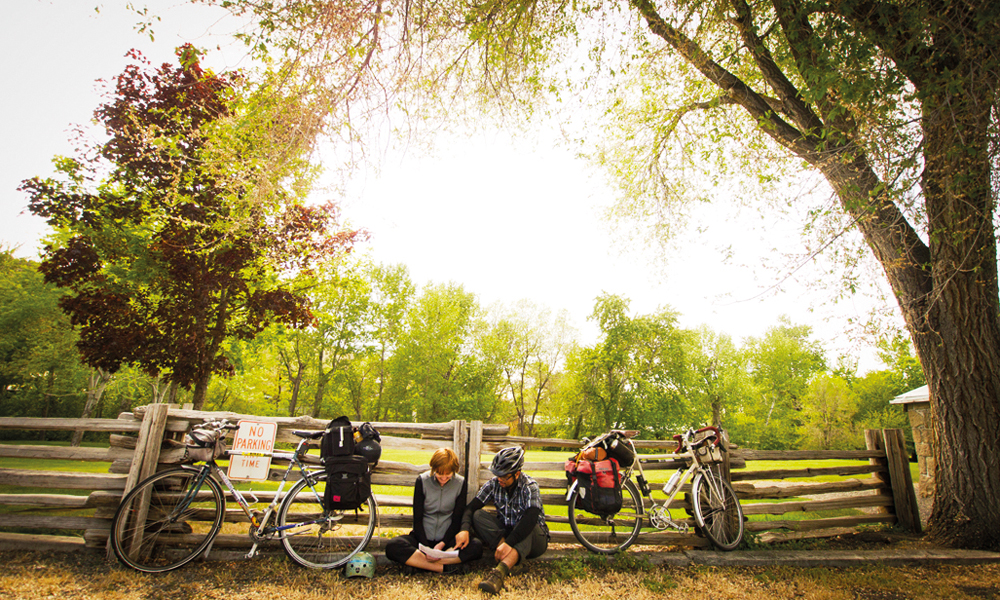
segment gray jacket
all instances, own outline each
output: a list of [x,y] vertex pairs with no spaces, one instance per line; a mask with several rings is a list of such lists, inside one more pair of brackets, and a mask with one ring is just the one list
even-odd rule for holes
[[418,478],[414,496],[414,532],[421,543],[445,540],[459,531],[461,516],[465,506],[465,478],[456,473],[443,487],[438,483],[430,470],[421,474]]

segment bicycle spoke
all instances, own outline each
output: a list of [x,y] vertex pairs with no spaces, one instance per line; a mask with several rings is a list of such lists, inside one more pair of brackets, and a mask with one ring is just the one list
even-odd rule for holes
[[[319,475],[310,480],[303,479],[293,487],[279,508],[278,526],[296,525],[283,531],[282,542],[287,554],[295,561],[306,567],[327,569],[341,566],[357,553],[365,548],[373,535],[377,522],[377,504],[372,496],[357,510],[324,512],[321,501],[325,486],[325,475]],[[310,481],[314,484],[312,488],[308,485]]]
[[713,472],[706,470],[695,479],[693,499],[695,504],[695,515],[705,534],[716,547],[725,550],[731,550],[738,546],[742,539],[744,527],[742,509],[737,498],[730,485]]
[[624,550],[632,544],[639,535],[643,522],[642,500],[633,482],[629,480],[625,482],[622,489],[623,503],[622,510],[612,516],[593,515],[576,507],[576,491],[571,499],[568,514],[571,528],[578,541],[593,553],[610,554]]
[[[111,545],[118,559],[128,566],[139,571],[153,573],[175,569],[193,560],[207,548],[221,527],[225,504],[224,496],[217,482],[208,477],[200,484],[200,473],[199,469],[179,468],[159,473],[141,482],[123,499],[112,522]],[[192,490],[198,484],[201,490]]]

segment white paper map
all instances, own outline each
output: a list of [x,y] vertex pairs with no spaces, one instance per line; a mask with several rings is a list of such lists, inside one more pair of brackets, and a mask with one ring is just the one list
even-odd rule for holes
[[460,555],[458,550],[444,551],[446,550],[438,550],[426,546],[422,544],[419,544],[418,549],[428,557],[441,559],[442,558],[456,558]]

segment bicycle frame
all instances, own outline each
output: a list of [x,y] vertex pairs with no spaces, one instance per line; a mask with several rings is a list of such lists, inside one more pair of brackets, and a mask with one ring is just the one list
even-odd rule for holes
[[[669,510],[686,481],[690,481],[690,512],[695,528],[719,550],[734,550],[742,539],[745,524],[738,498],[728,482],[721,478],[712,466],[723,459],[724,446],[719,448],[722,432],[717,427],[707,427],[697,431],[690,429],[674,438],[678,446],[672,458],[689,463],[676,471],[662,488],[667,500],[661,503],[654,501],[650,487],[644,476],[643,464],[631,439],[637,433],[613,430],[585,443],[576,459],[603,460],[603,449],[625,462],[632,461],[622,472],[622,503],[615,513],[594,513],[583,507],[588,516],[581,518],[576,515],[581,506],[579,479],[573,482],[567,495],[569,524],[577,540],[590,551],[600,554],[611,554],[625,550],[636,541],[643,527],[653,527],[660,530],[669,528],[686,534],[691,527],[691,520],[674,521]],[[700,439],[695,437],[706,430],[715,432]],[[649,511],[645,510],[643,496],[649,501]],[[630,481],[634,470],[638,470],[635,482]],[[623,443],[628,445],[630,452],[621,450]]]
[[[649,518],[650,524],[659,529],[671,528],[683,532],[689,528],[687,524],[675,522],[670,515],[669,510],[673,502],[682,489],[684,482],[693,483],[695,476],[711,467],[702,464],[695,451],[701,443],[692,443],[693,431],[686,432],[680,442],[686,451],[674,455],[675,460],[690,460],[690,466],[680,475],[665,501],[659,503],[652,498],[652,492],[645,478],[641,462],[633,444],[631,432],[613,430],[599,436],[585,445],[582,450],[597,446],[608,437],[616,433],[624,435],[637,459],[622,474],[622,482],[631,478],[634,470],[639,470],[636,479],[640,493],[650,502]],[[579,484],[577,480],[567,490],[566,501],[569,502],[573,493]],[[716,485],[709,477],[709,485]]]
[[[245,558],[253,558],[257,553],[257,548],[260,542],[270,539],[276,534],[284,535],[286,531],[297,528],[306,527],[329,520],[328,517],[281,526],[271,526],[267,525],[283,498],[283,493],[290,474],[297,469],[320,503],[323,497],[315,488],[309,478],[311,472],[301,460],[300,456],[304,455],[303,447],[308,444],[309,439],[302,439],[293,452],[276,451],[268,452],[245,452],[226,450],[226,457],[241,456],[269,457],[290,461],[280,481],[272,501],[259,516],[252,510],[248,501],[224,471],[218,465],[214,459],[203,464],[203,473],[211,472],[214,477],[222,483],[249,519],[252,526],[250,533],[253,544]],[[257,498],[249,491],[254,504],[258,502]],[[202,474],[199,480],[199,488],[206,474]],[[186,499],[181,504],[185,507],[191,500]]]

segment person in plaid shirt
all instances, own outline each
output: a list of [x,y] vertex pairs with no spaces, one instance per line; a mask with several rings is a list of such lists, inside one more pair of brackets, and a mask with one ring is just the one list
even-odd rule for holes
[[[475,497],[468,505],[463,516],[461,530],[456,536],[456,548],[461,548],[470,542],[470,529],[482,540],[485,546],[494,549],[494,557],[499,563],[479,584],[479,589],[494,595],[503,589],[504,581],[511,568],[523,558],[534,558],[540,556],[546,551],[549,537],[538,484],[521,471],[524,461],[524,451],[518,446],[503,449],[494,456],[490,469],[494,477],[484,484]],[[495,505],[496,514],[481,510],[489,501]]]

